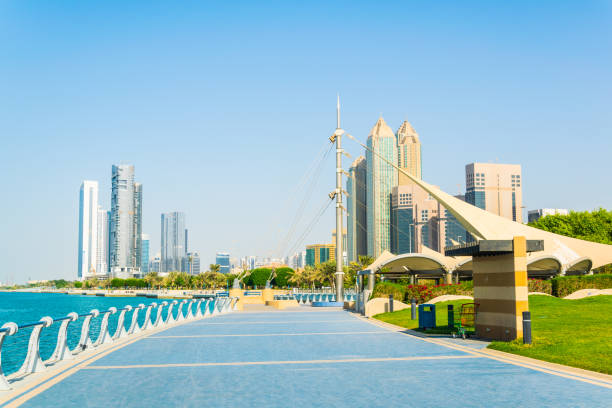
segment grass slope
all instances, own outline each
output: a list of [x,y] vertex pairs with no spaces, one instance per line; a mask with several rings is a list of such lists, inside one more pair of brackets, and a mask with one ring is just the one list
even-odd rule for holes
[[[489,348],[547,361],[609,374],[612,374],[612,296],[601,295],[577,300],[568,300],[539,295],[530,295],[529,306],[532,313],[532,345],[522,345],[522,338],[511,342],[491,342]],[[410,329],[417,329],[419,320],[411,320],[410,308],[392,313],[383,313],[373,317],[377,319]],[[457,315],[464,300],[436,303],[436,321],[440,328],[426,331],[430,333],[448,333],[447,324],[447,304],[453,304]]]
[[522,345],[522,338],[511,342],[492,342],[489,348],[552,362],[600,372],[612,375],[612,296],[597,296],[576,300],[567,300],[546,296],[531,295],[529,299],[529,306],[532,313],[532,325],[533,345]]

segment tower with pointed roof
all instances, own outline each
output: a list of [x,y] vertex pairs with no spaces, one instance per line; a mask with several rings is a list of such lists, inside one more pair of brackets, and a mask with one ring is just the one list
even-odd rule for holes
[[[398,166],[421,180],[421,146],[418,134],[417,133],[408,121],[404,121],[396,133],[397,137],[398,153]],[[398,184],[403,185],[412,184],[412,183],[407,176],[400,172],[398,175]]]
[[395,135],[392,130],[381,116],[372,129],[368,137],[367,144],[369,148],[366,152],[367,174],[367,241],[368,255],[378,257],[383,251],[391,249],[391,194],[398,181],[398,172],[393,166],[384,161],[382,157],[392,163],[397,163],[397,143]]

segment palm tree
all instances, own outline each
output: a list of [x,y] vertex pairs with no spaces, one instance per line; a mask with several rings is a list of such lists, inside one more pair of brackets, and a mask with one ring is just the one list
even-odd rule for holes
[[215,272],[213,273],[219,272],[221,266],[218,264],[210,264],[209,267],[210,272]]

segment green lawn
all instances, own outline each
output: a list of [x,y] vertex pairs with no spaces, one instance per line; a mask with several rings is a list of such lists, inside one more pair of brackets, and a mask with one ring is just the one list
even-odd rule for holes
[[[448,334],[452,332],[447,328],[448,320],[447,306],[451,304],[454,306],[455,314],[458,319],[461,304],[468,303],[471,301],[463,299],[465,300],[460,300],[436,303],[436,325],[440,327],[433,329],[429,329],[425,332],[436,334]],[[411,309],[405,309],[403,310],[391,313],[384,313],[373,316],[376,319],[410,329],[418,329],[418,308],[417,311],[417,320],[411,320]]]
[[[533,295],[528,298],[532,317],[533,345],[522,345],[522,338],[512,342],[492,342],[489,348],[552,362],[605,373],[612,374],[612,296],[598,296],[575,300],[566,300],[548,296]],[[417,328],[419,320],[411,320],[409,308],[398,312],[380,314],[373,317],[383,321],[411,329]],[[447,304],[453,304],[457,315],[461,304],[468,301],[461,300],[436,304],[437,326],[447,326]],[[432,333],[448,331],[445,327],[438,331],[427,330]]]
[[612,296],[601,295],[577,300],[566,300],[547,296],[533,295],[528,298],[532,317],[532,324],[533,344],[529,346],[522,344],[522,339],[511,342],[492,342],[489,348],[561,364],[577,367],[608,374],[612,374]]

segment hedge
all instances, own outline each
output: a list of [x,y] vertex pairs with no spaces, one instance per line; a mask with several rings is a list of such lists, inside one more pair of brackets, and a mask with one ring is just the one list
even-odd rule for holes
[[272,284],[277,287],[287,287],[289,284],[288,279],[293,275],[294,271],[292,268],[286,267],[280,267],[275,270],[276,275],[274,279],[273,280]]
[[375,285],[371,298],[384,297],[388,297],[391,293],[395,300],[403,301],[405,294],[406,287],[404,285],[387,282],[380,282]]
[[551,280],[529,279],[528,282],[528,292],[538,292],[547,294],[552,295],[552,284]]
[[612,288],[612,274],[597,274],[595,275],[567,276],[554,278],[551,280],[552,286],[552,295],[558,297],[562,298],[578,290],[585,289],[608,289]]

